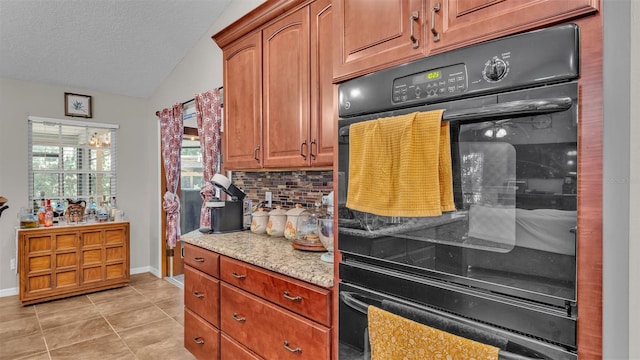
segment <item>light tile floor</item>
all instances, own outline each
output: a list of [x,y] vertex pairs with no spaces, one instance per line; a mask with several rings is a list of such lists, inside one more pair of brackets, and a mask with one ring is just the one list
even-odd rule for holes
[[150,273],[131,275],[129,286],[23,307],[16,296],[0,297],[0,360],[131,360],[137,359],[144,360],[190,360],[195,358],[183,347],[183,290],[170,282],[157,278]]

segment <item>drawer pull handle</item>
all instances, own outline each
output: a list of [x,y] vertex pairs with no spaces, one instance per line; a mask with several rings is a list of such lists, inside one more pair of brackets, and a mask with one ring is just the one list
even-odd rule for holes
[[289,295],[288,291],[284,291],[283,296],[287,299],[296,302],[300,302],[302,301],[302,297],[300,296],[296,296],[294,297]]
[[195,256],[194,261],[200,263],[204,263],[205,261],[205,259],[200,257],[196,257]]
[[291,352],[296,353],[301,353],[302,351],[303,350],[299,347],[293,348],[289,347],[289,345],[288,341],[285,340],[283,345],[285,349],[286,349]]
[[195,343],[201,345],[205,343],[205,341],[200,337],[194,337],[193,340]]
[[238,273],[234,271],[231,275],[235,278],[239,279],[243,279],[246,278],[246,275],[238,274]]
[[202,294],[197,291],[193,291],[193,296],[194,296],[201,299],[204,298],[204,294]]
[[245,322],[247,318],[239,316],[237,313],[233,313],[232,318],[233,316],[233,319],[239,322]]

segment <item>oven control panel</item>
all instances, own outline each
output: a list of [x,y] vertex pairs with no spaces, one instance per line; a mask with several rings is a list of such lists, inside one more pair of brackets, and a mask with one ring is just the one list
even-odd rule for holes
[[468,87],[468,78],[465,64],[458,64],[450,66],[434,69],[395,79],[393,82],[393,94],[392,103],[397,104],[415,101],[423,101],[426,99],[445,98],[458,95],[467,91]]

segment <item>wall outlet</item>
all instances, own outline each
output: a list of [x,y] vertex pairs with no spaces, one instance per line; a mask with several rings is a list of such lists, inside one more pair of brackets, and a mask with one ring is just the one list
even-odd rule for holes
[[272,205],[272,192],[268,191],[266,192],[265,193],[265,198],[266,206],[270,208]]
[[16,268],[16,260],[17,259],[13,258],[11,259],[10,260],[10,270],[15,270]]

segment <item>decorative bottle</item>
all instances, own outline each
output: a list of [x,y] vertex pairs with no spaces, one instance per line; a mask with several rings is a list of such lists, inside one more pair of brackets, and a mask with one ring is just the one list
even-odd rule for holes
[[54,219],[53,209],[51,205],[50,199],[47,199],[46,202],[44,218],[44,226],[47,227],[53,226],[53,217]]
[[46,207],[44,196],[44,192],[41,192],[41,198],[40,205],[38,209],[38,222],[39,224],[44,225],[45,221],[45,217]]
[[117,206],[116,198],[114,195],[111,200],[110,206],[109,219],[110,221],[114,221],[115,219],[115,215],[118,209]]

